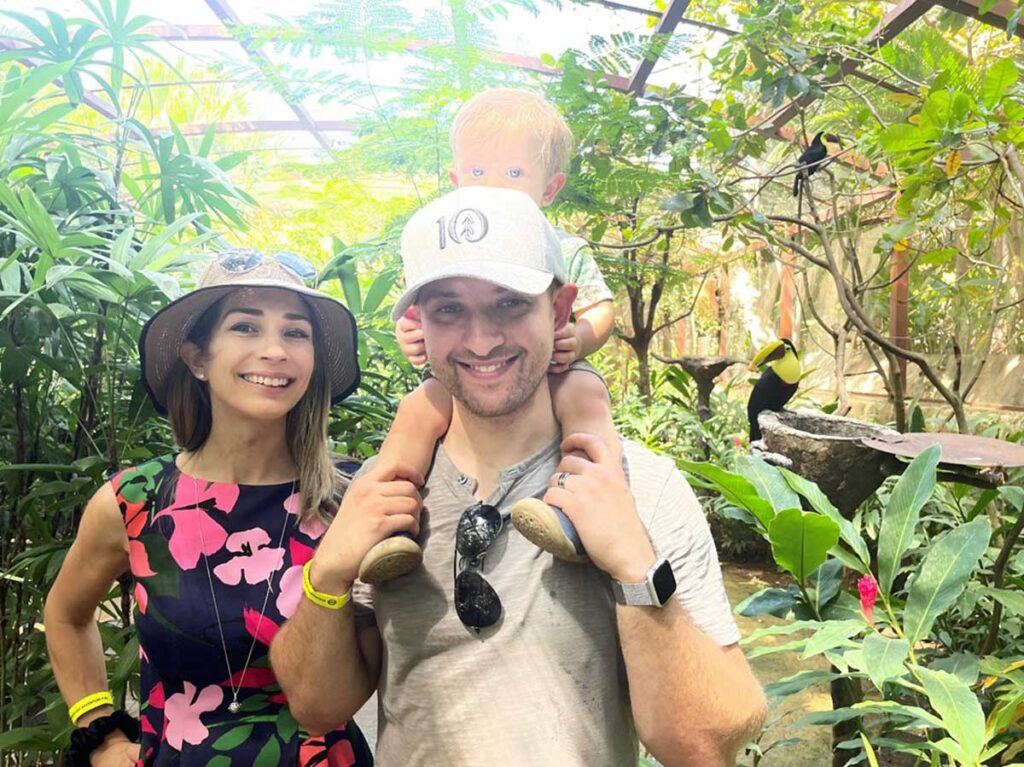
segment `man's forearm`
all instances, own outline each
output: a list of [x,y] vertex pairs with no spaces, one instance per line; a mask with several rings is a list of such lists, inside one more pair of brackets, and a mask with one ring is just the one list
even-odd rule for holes
[[[280,629],[271,646],[271,662],[275,673],[288,699],[291,712],[298,722],[313,734],[321,734],[335,728],[352,717],[376,689],[377,679],[370,667],[377,668],[377,664],[368,663],[355,628],[354,608],[351,603],[337,611],[325,609],[303,599],[293,617]],[[372,638],[379,639],[374,628]]]
[[764,718],[765,706],[763,693],[738,648],[721,648],[694,624],[679,603],[673,600],[663,608],[617,606],[617,619],[628,678],[634,718],[639,738],[656,758],[667,767],[690,765],[704,767],[734,766],[737,752],[757,730]]

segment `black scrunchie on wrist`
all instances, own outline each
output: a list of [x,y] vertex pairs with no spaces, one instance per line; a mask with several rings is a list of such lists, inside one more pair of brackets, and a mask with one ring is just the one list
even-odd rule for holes
[[110,714],[93,720],[87,727],[75,729],[71,735],[71,743],[66,755],[64,764],[70,767],[90,767],[90,756],[93,751],[98,748],[113,731],[119,730],[133,742],[137,742],[140,734],[139,721],[121,709]]

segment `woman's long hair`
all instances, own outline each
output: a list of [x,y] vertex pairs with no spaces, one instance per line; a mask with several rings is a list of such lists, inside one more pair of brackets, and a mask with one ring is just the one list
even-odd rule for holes
[[[286,417],[286,441],[292,458],[297,468],[300,498],[300,520],[307,521],[313,519],[326,523],[334,516],[348,482],[335,466],[327,442],[327,426],[330,413],[331,388],[326,366],[322,362],[326,353],[314,312],[308,312],[313,328],[314,366],[308,386],[303,396]],[[168,417],[176,443],[184,450],[195,452],[205,444],[212,427],[212,413],[207,382],[197,380],[180,356],[170,373],[166,400]],[[205,311],[194,324],[187,338],[206,354],[214,329],[221,318],[223,297]]]

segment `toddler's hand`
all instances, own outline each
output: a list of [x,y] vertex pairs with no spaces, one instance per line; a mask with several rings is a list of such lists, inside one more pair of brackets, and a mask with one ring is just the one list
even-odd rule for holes
[[556,331],[554,338],[554,347],[549,372],[556,373],[561,373],[566,371],[571,363],[577,360],[579,347],[574,323],[568,322],[565,326]]
[[418,307],[411,307],[396,323],[396,337],[401,351],[411,364],[418,366],[425,365],[427,361],[423,334]]

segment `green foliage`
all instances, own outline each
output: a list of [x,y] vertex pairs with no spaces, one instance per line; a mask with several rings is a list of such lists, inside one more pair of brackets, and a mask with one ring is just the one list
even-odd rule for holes
[[[154,53],[137,30],[151,20],[127,15],[127,3],[101,0],[92,9],[96,18],[67,20],[49,13],[44,23],[18,13],[10,16],[27,30],[19,54],[51,62],[27,71],[8,53],[0,53],[0,430],[6,437],[0,444],[0,623],[0,748],[22,762],[66,747],[70,725],[52,676],[40,627],[43,599],[63,560],[87,500],[111,472],[173,449],[167,424],[154,411],[139,382],[138,338],[143,324],[160,307],[190,286],[201,253],[225,227],[241,238],[254,200],[227,176],[246,156],[221,149],[214,129],[191,143],[172,121],[165,132],[146,127],[137,116],[141,100],[123,87],[126,80],[141,87]],[[331,430],[339,450],[365,457],[379,444],[399,396],[416,378],[396,348],[385,300],[397,276],[395,245],[399,217],[383,236],[350,247],[337,242],[334,258],[320,271],[321,288],[344,295],[356,313],[362,336],[363,387],[336,411]],[[99,617],[111,687],[121,704],[137,681],[138,638],[130,624],[130,583],[126,578],[113,587]],[[96,130],[76,123],[85,88],[107,95],[116,119]]]
[[[939,450],[931,447],[912,461],[894,483],[879,493],[883,520],[872,538],[866,538],[865,514],[857,515],[861,525],[841,518],[816,487],[792,473],[746,459],[738,462],[747,476],[698,463],[683,464],[697,488],[711,488],[750,511],[750,523],[770,539],[776,563],[795,577],[791,586],[762,589],[736,607],[738,614],[790,617],[793,622],[752,633],[743,644],[754,645],[766,636],[797,635],[792,641],[758,646],[748,656],[779,652],[798,652],[802,660],[822,653],[833,666],[832,672],[806,672],[768,687],[769,695],[784,698],[816,682],[842,680],[860,690],[868,682],[881,700],[852,699],[836,710],[804,717],[805,722],[834,725],[856,719],[862,739],[843,746],[877,760],[897,744],[892,735],[901,733],[898,749],[928,759],[939,753],[952,765],[975,767],[1001,750],[1017,749],[1024,732],[1007,709],[1023,700],[1017,670],[1021,665],[989,655],[983,663],[991,675],[983,687],[975,691],[980,656],[991,651],[974,625],[987,625],[998,637],[1005,658],[1017,658],[1024,649],[1016,625],[1001,625],[997,611],[970,593],[985,581],[995,555],[988,547],[993,530],[991,520],[1016,519],[1016,505],[995,506],[987,515],[979,511],[1000,496],[993,492],[968,515],[964,501],[937,509],[945,491],[935,484]],[[869,574],[859,583],[861,604],[842,587],[844,565],[879,573],[880,589]],[[1024,607],[1013,591],[980,587],[980,592],[1016,611]],[[799,493],[811,510],[796,509],[784,485]],[[1017,584],[1024,576],[1018,564],[1012,577]],[[1005,494],[1016,499],[1017,488],[1005,488]],[[758,480],[750,482],[751,467],[756,465]],[[1012,537],[1003,546],[1016,545]]]

